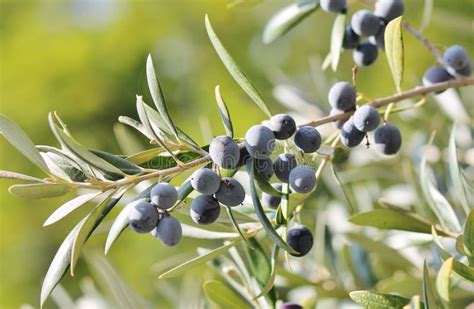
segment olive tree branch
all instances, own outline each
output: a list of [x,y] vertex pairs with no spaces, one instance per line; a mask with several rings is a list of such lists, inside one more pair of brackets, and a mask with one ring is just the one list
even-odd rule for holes
[[[394,95],[386,97],[373,100],[367,104],[377,108],[387,105],[391,103],[396,103],[403,100],[408,99],[419,96],[423,96],[431,93],[435,93],[441,91],[451,88],[457,88],[474,85],[474,80],[473,76],[468,78],[462,78],[439,83],[434,84],[427,86],[419,86],[407,91]],[[348,119],[355,111],[349,111],[347,112],[341,113],[329,116],[323,117],[317,120],[306,123],[298,126],[300,127],[305,126],[311,126],[315,127],[338,120]]]
[[[95,188],[104,191],[138,183],[142,181],[166,176],[176,174],[209,162],[211,161],[210,155],[207,154],[202,157],[187,163],[173,167],[161,170],[152,170],[144,174],[137,176],[129,176],[115,182],[105,184],[103,183],[89,183],[73,182],[68,184],[74,187],[80,187]],[[449,88],[456,88],[474,85],[474,77],[462,78],[434,84],[427,86],[419,86],[405,92],[390,96],[373,100],[367,103],[376,108],[381,107],[407,99],[419,96],[424,96],[428,94],[445,90]],[[298,126],[298,127],[307,126],[311,126],[315,127],[338,120],[347,119],[355,112],[350,111],[325,117]],[[238,145],[243,148],[243,142]],[[327,161],[322,168],[326,165]],[[322,172],[320,170],[318,174]]]

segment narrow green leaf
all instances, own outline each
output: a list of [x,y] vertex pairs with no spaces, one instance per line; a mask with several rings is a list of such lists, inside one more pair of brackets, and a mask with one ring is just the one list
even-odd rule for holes
[[26,133],[13,121],[9,119],[3,115],[0,115],[0,133],[19,151],[29,160],[40,168],[47,173],[49,173],[49,169],[38,151],[33,143]]
[[385,29],[384,37],[385,43],[385,51],[387,58],[393,77],[396,86],[398,91],[401,92],[401,84],[403,79],[404,65],[404,46],[402,28],[403,16],[394,19],[388,23]]
[[272,268],[271,267],[271,263],[264,249],[256,238],[250,238],[249,241],[253,249],[254,250],[247,250],[248,256],[250,263],[250,268],[258,283],[263,287],[268,281],[271,275]]
[[450,135],[449,142],[448,153],[449,167],[449,171],[452,182],[452,186],[457,198],[463,207],[466,214],[468,214],[470,208],[468,199],[465,188],[463,183],[457,156],[456,143],[455,139],[456,135],[456,130],[457,126],[454,124]]
[[233,128],[231,118],[227,107],[224,100],[223,99],[220,91],[220,87],[218,84],[215,88],[215,92],[216,102],[217,102],[220,114],[227,136],[233,138],[234,134],[233,132]]
[[83,182],[88,179],[94,179],[95,175],[91,171],[87,163],[81,161],[81,164],[57,148],[45,146],[37,146],[41,150],[46,152],[40,152],[52,174],[62,179],[69,181]]
[[40,302],[41,306],[42,306],[53,290],[65,274],[68,267],[69,267],[73,242],[81,226],[85,222],[85,217],[74,227],[64,240],[55,255],[49,267],[45,277],[42,284],[40,298]]
[[178,138],[178,134],[176,129],[170,117],[167,109],[165,100],[157,75],[156,75],[151,55],[149,53],[146,65],[147,79],[150,92],[151,95],[159,113],[166,123],[169,129],[172,133],[177,140]]
[[90,153],[91,152],[119,169],[123,172],[129,175],[132,175],[137,174],[143,171],[142,168],[125,159],[113,154],[104,151],[92,149],[90,149]]
[[267,217],[261,204],[258,197],[255,186],[255,180],[254,163],[253,159],[250,159],[247,164],[247,170],[250,180],[250,189],[253,202],[257,216],[268,235],[280,248],[293,254],[297,254],[297,252],[286,243],[276,231]]
[[294,3],[287,6],[282,9],[278,12],[269,20],[265,26],[263,33],[263,41],[265,44],[269,44],[282,36],[292,29],[301,22],[312,13],[319,7],[319,1],[308,1],[304,4],[298,3]]
[[[52,131],[57,139],[61,144],[65,148],[81,159],[95,167],[101,170],[115,174],[123,175],[123,172],[119,169],[93,154],[81,145],[69,135],[65,132],[59,129],[55,123],[53,118],[53,114],[51,112],[48,116],[49,123]],[[58,119],[60,118],[56,116]]]
[[464,241],[465,249],[467,249],[469,256],[474,256],[474,209],[471,209],[467,218],[466,219],[464,230]]
[[137,107],[137,111],[144,127],[148,133],[152,136],[155,141],[171,155],[176,162],[180,162],[179,161],[171,150],[170,150],[159,136],[159,131],[154,131],[158,129],[152,126],[145,106],[146,106],[141,96],[137,96],[136,107]]
[[254,178],[256,182],[257,185],[261,191],[271,195],[274,196],[281,196],[284,194],[283,193],[275,188],[266,180],[258,173],[255,173]]
[[439,256],[442,262],[443,261],[444,261],[450,257],[451,257],[451,254],[447,251],[443,245],[439,236],[434,226],[433,226],[431,230],[432,235],[434,243],[438,248],[439,250]]
[[289,185],[286,183],[282,183],[282,192],[283,192],[280,205],[281,209],[284,219],[284,225],[286,226],[290,216],[290,194]]
[[203,229],[193,226],[182,223],[183,236],[185,237],[199,239],[234,239],[240,236],[238,233],[220,232],[207,230]]
[[100,191],[92,193],[81,195],[65,203],[56,209],[47,219],[42,226],[47,226],[57,222],[78,208],[90,201],[102,193]]
[[267,116],[271,117],[271,114],[264,100],[260,94],[257,90],[238,66],[229,54],[219,39],[214,31],[207,15],[206,15],[205,19],[205,23],[208,35],[217,53],[229,72],[235,80],[241,87],[249,96],[262,110]]
[[428,268],[425,259],[423,269],[423,289],[422,289],[425,308],[438,308],[439,304],[430,279]]
[[358,214],[351,217],[348,220],[353,223],[358,225],[376,227],[376,228],[392,230],[392,229],[431,234],[432,223],[420,217],[416,214],[408,211],[398,211],[391,209],[377,209],[367,212]]
[[8,189],[10,193],[20,198],[35,199],[50,198],[62,196],[66,194],[71,191],[71,187],[63,184],[43,183],[39,183],[35,184],[21,184],[13,185]]
[[126,126],[120,123],[116,123],[113,127],[114,134],[117,141],[121,150],[123,154],[130,155],[142,151],[144,149],[141,143],[137,140],[136,136],[132,134]]
[[395,295],[381,293],[370,291],[354,291],[349,293],[350,298],[355,302],[368,308],[374,309],[401,308],[406,305],[410,303],[410,299],[403,297]]
[[336,18],[334,22],[331,34],[330,55],[331,53],[331,67],[334,72],[336,72],[339,61],[341,53],[343,41],[345,30],[345,22],[346,14],[339,14]]
[[[113,191],[101,202],[85,217],[83,224],[81,224],[77,233],[74,238],[71,251],[71,258],[70,267],[71,274],[73,277],[74,273],[75,266],[79,258],[81,248],[85,243],[95,229],[109,211],[116,205],[123,195],[126,189],[126,188],[119,191]],[[117,197],[113,195],[117,193]]]
[[218,305],[219,305],[219,308],[234,309],[248,308],[250,309],[254,307],[241,295],[236,291],[232,289],[220,282],[215,280],[206,281],[203,285],[203,287],[207,297]]
[[235,240],[215,249],[208,252],[202,255],[196,257],[165,272],[159,276],[159,279],[164,279],[168,278],[175,277],[207,262],[222,254],[231,248],[235,246],[240,243],[241,239],[239,238]]
[[453,265],[454,257],[450,257],[452,258],[447,259],[442,265],[438,273],[436,280],[436,287],[439,295],[442,300],[446,305],[449,304],[450,300],[450,276],[452,271]]
[[256,299],[262,296],[264,296],[271,291],[272,287],[273,288],[276,276],[276,270],[278,261],[279,247],[275,245],[272,252],[271,259],[271,271],[270,276],[267,281],[265,285],[262,289],[261,292],[254,298]]
[[247,239],[241,230],[236,219],[235,218],[232,211],[231,207],[225,206],[229,219],[231,220],[232,224],[242,239],[243,240],[244,240],[247,245],[251,247],[251,246]]
[[468,266],[454,259],[453,261],[453,265],[452,269],[455,275],[456,274],[457,275],[462,279],[472,284],[474,284],[474,268]]
[[149,161],[160,154],[164,152],[164,149],[160,148],[151,148],[153,149],[149,149],[132,154],[126,158],[132,163],[140,165],[145,163]]
[[[74,244],[74,243],[89,217],[90,216],[86,216],[74,227],[65,239],[58,250],[51,263],[43,282],[41,290],[40,304],[42,306],[55,287],[64,275],[70,266]],[[105,207],[90,231],[87,236],[86,240],[103,220],[108,213],[119,200],[114,198],[109,203],[108,207]]]
[[44,182],[43,180],[38,178],[23,174],[9,171],[1,170],[0,171],[0,179],[12,179],[28,181],[39,182]]
[[141,133],[145,136],[150,140],[153,140],[153,136],[149,133],[141,123],[136,120],[126,116],[120,116],[118,120],[119,120],[120,123],[127,125],[135,129]]
[[[163,132],[169,135],[172,135],[172,133],[169,129],[164,121],[158,112],[148,105],[144,104],[147,115],[152,126],[153,127],[160,130],[160,132],[156,132],[163,134]],[[203,152],[200,146],[188,135],[178,127],[176,127],[177,132],[179,140],[191,149],[193,149],[199,152]],[[165,139],[165,136],[162,137]]]
[[433,10],[433,0],[424,0],[424,4],[423,11],[422,20],[418,31],[421,33],[423,33],[423,32],[429,24],[430,23]]
[[440,222],[445,226],[456,232],[461,232],[461,226],[458,219],[451,206],[444,196],[439,192],[432,182],[426,161],[426,152],[422,158],[420,165],[420,182],[423,193],[429,205],[433,211]]

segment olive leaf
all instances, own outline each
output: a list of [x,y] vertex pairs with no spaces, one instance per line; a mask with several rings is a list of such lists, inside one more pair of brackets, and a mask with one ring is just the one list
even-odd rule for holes
[[247,171],[249,176],[250,182],[249,184],[253,203],[254,205],[257,216],[268,235],[280,248],[293,254],[297,254],[297,252],[286,243],[276,231],[267,217],[261,204],[258,197],[255,186],[255,173],[254,162],[251,158],[247,163]]
[[167,109],[165,100],[157,75],[156,75],[152,59],[151,54],[149,54],[147,60],[146,67],[147,79],[150,93],[159,113],[176,139],[179,139],[177,131],[170,117]]
[[241,295],[241,294],[220,282],[215,280],[210,280],[203,283],[203,288],[205,292],[207,297],[217,304],[218,304],[220,308],[238,309],[245,308],[253,308],[250,302]]
[[249,242],[253,250],[246,250],[250,263],[250,267],[253,274],[260,285],[263,286],[267,283],[271,275],[272,269],[270,260],[268,258],[267,254],[262,246],[259,241],[255,238],[250,238]]
[[423,283],[422,288],[423,300],[427,307],[430,308],[435,308],[439,307],[439,302],[434,291],[429,274],[428,268],[425,259],[423,266]]
[[[122,171],[109,163],[93,154],[81,145],[68,134],[60,129],[56,124],[53,117],[53,113],[49,113],[48,118],[49,123],[52,131],[56,138],[62,146],[81,159],[93,166],[99,169],[113,174],[124,175]],[[60,118],[56,115],[57,120],[61,122]]]
[[238,238],[222,246],[207,252],[183,263],[163,273],[159,277],[159,279],[163,279],[168,278],[175,277],[186,272],[187,271],[203,264],[209,261],[222,254],[231,248],[235,246],[241,242],[241,238]]
[[151,133],[147,131],[143,125],[138,121],[129,117],[125,116],[120,116],[118,119],[120,123],[124,124],[131,127],[135,129],[141,133],[145,136],[150,140],[153,140],[153,137]]
[[420,168],[420,182],[423,193],[430,207],[433,211],[440,222],[445,226],[456,232],[461,232],[461,226],[458,219],[455,214],[453,209],[449,203],[446,199],[438,190],[434,185],[431,180],[431,173],[429,172],[429,168],[427,164],[426,152],[421,159]]
[[450,278],[453,266],[454,258],[455,257],[451,257],[444,261],[444,262],[441,267],[436,278],[436,288],[441,299],[446,305],[449,304],[450,300]]
[[401,308],[406,305],[410,303],[410,299],[396,295],[375,292],[373,291],[353,291],[349,293],[350,298],[355,302],[368,308],[377,309],[383,309],[392,308],[396,309]]
[[457,156],[456,141],[456,129],[458,125],[454,124],[450,134],[448,152],[449,173],[450,173],[451,180],[453,184],[452,186],[456,195],[456,196],[463,207],[466,214],[470,213],[469,212],[469,203],[465,188],[463,183]]
[[28,159],[33,163],[44,171],[44,172],[49,173],[49,169],[41,156],[38,150],[36,149],[34,144],[25,132],[13,121],[9,119],[3,115],[0,115],[0,133],[19,151]]
[[[347,220],[358,225],[376,227],[376,228],[392,230],[401,230],[422,233],[430,234],[432,225],[434,224],[414,213],[400,209],[401,210],[389,209],[376,209],[371,211],[354,215]],[[448,236],[441,230],[437,230],[443,235]]]
[[23,174],[9,171],[1,170],[0,171],[0,179],[12,179],[28,181],[37,182],[44,182],[43,180],[38,178]]
[[470,257],[474,257],[474,209],[471,209],[467,218],[466,219],[464,230],[464,245],[467,250]]
[[48,183],[37,183],[33,184],[19,184],[10,186],[8,190],[12,194],[20,198],[33,199],[52,198],[62,196],[66,194],[71,191],[72,187],[64,184]]
[[182,224],[182,232],[184,237],[186,237],[198,239],[234,239],[240,236],[238,233],[222,232],[212,231],[203,229],[193,226],[185,224]]
[[107,162],[118,168],[123,172],[129,175],[133,175],[142,172],[142,168],[125,159],[113,154],[104,151],[92,149],[90,149],[90,152],[101,158]]
[[229,219],[231,220],[232,224],[240,237],[244,240],[247,245],[251,246],[247,239],[240,228],[238,223],[233,214],[231,207],[227,206],[225,206]]
[[255,298],[256,299],[269,293],[270,291],[273,287],[275,281],[276,275],[277,264],[278,260],[279,248],[277,245],[275,245],[272,252],[271,259],[271,272],[269,277],[261,291]]
[[404,45],[402,28],[403,20],[403,15],[394,19],[388,23],[385,29],[384,35],[385,47],[385,51],[386,55],[393,77],[398,92],[401,92],[401,84],[403,79],[404,67]]
[[334,22],[331,34],[330,52],[331,58],[331,67],[333,71],[336,71],[340,58],[345,30],[345,24],[346,14],[339,14],[336,18]]
[[294,3],[287,6],[282,9],[278,12],[269,20],[265,26],[263,33],[263,41],[265,44],[269,44],[282,36],[292,29],[301,22],[312,13],[319,7],[319,1],[312,0],[299,3]]
[[71,253],[70,270],[72,277],[74,274],[74,270],[80,254],[80,250],[95,229],[112,208],[119,202],[125,192],[129,188],[125,187],[118,190],[112,190],[105,199],[96,206],[84,219],[82,224],[80,225],[76,235],[75,236],[72,243]]
[[220,114],[227,136],[231,137],[232,138],[234,137],[233,128],[231,118],[227,107],[224,100],[223,99],[220,91],[220,87],[218,84],[215,88],[215,92],[216,102],[217,102]]
[[241,87],[249,96],[260,108],[267,116],[271,117],[271,114],[264,100],[260,94],[257,90],[238,66],[224,47],[214,31],[210,22],[208,15],[205,15],[205,21],[206,29],[209,37],[218,55],[229,72],[235,80]]
[[55,223],[62,219],[72,212],[85,204],[101,194],[101,192],[95,192],[78,196],[58,207],[46,220],[42,226],[47,226]]

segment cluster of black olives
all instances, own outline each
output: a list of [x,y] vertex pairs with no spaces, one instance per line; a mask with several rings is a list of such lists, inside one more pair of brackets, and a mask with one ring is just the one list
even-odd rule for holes
[[[402,141],[400,132],[398,128],[391,124],[383,124],[380,128],[381,118],[377,110],[372,105],[363,105],[355,110],[353,116],[346,120],[338,120],[333,123],[341,132],[340,138],[342,143],[346,146],[351,148],[360,144],[368,134],[366,133],[375,130],[374,139],[376,149],[386,155],[392,155],[397,153],[401,146]],[[356,90],[350,83],[344,82],[337,82],[330,90],[328,97],[329,102],[332,108],[331,114],[338,114],[356,109]]]
[[167,246],[174,246],[178,244],[182,237],[182,230],[180,222],[169,214],[168,210],[174,206],[178,198],[178,193],[174,186],[166,182],[162,182],[155,185],[150,192],[150,202],[145,201],[141,201],[134,205],[130,210],[128,220],[130,228],[138,233],[146,233],[150,232],[155,237],[160,239],[161,243]]
[[[352,15],[351,23],[346,26],[343,41],[343,49],[354,49],[353,54],[354,62],[359,66],[368,66],[375,62],[378,56],[378,52],[377,48],[384,49],[384,34],[386,25],[392,20],[402,15],[404,11],[404,5],[402,0],[380,0],[375,3],[375,9],[373,13],[366,9],[359,10]],[[347,13],[347,0],[321,0],[320,5],[323,10],[333,13]],[[360,37],[368,37],[368,40],[361,42]]]
[[423,84],[427,86],[436,83],[444,82],[453,79],[457,76],[462,76],[469,77],[472,73],[472,62],[468,55],[466,51],[462,46],[458,45],[453,45],[446,49],[442,57],[442,61],[445,67],[437,66],[433,66],[428,69],[425,73],[423,77]]

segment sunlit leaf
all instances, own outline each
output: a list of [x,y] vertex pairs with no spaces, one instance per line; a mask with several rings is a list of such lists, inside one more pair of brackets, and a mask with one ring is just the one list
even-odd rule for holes
[[28,181],[37,182],[44,182],[44,181],[38,178],[23,174],[9,171],[1,170],[0,171],[0,179],[12,179]]
[[470,213],[466,219],[466,221],[464,229],[464,241],[465,249],[467,249],[468,253],[470,256],[474,256],[474,209],[471,209]]
[[214,302],[221,308],[237,309],[246,308],[253,308],[253,306],[239,293],[220,282],[215,280],[206,281],[203,285],[203,288],[205,292],[207,297]]
[[223,99],[220,91],[220,87],[218,84],[215,88],[215,92],[216,102],[217,102],[220,114],[227,136],[233,137],[234,136],[232,123],[230,115],[227,107],[224,100]]
[[159,113],[162,118],[166,123],[169,129],[172,133],[177,140],[178,138],[178,134],[176,129],[170,117],[167,109],[165,100],[157,75],[156,75],[151,55],[149,53],[147,60],[146,67],[147,79],[150,93]]
[[83,182],[88,179],[92,179],[96,178],[96,175],[92,173],[92,170],[88,164],[73,157],[64,151],[54,147],[39,145],[35,147],[40,150],[40,151],[52,174],[62,179],[75,181],[78,182]]
[[433,10],[433,0],[424,0],[424,4],[423,11],[422,20],[418,31],[421,33],[428,27],[429,23],[430,23]]
[[298,3],[294,3],[289,5],[282,9],[273,16],[267,23],[264,29],[263,36],[263,42],[267,44],[271,43],[285,34],[292,29],[302,21],[319,7],[319,1],[306,1],[305,4]]
[[452,258],[447,259],[442,265],[438,273],[436,280],[436,287],[439,295],[442,300],[445,304],[449,304],[450,300],[450,278],[453,266],[454,257],[450,257]]
[[331,34],[330,55],[331,53],[331,69],[336,72],[339,61],[341,53],[343,41],[345,30],[345,22],[346,14],[339,14],[336,18],[334,22]]
[[354,291],[349,293],[350,298],[355,302],[368,308],[374,309],[401,308],[406,305],[410,303],[410,299],[396,295],[387,294],[370,291]]
[[451,206],[444,196],[437,189],[432,182],[426,161],[426,152],[422,158],[420,165],[420,182],[423,193],[429,205],[433,211],[440,222],[445,226],[451,229],[456,232],[461,232],[461,226],[458,219]]
[[127,125],[135,129],[141,133],[145,136],[150,140],[153,140],[153,137],[150,132],[148,132],[146,128],[139,122],[129,117],[125,116],[120,116],[118,120],[119,120],[120,123]]
[[221,232],[211,231],[192,226],[186,224],[182,224],[182,228],[183,236],[186,237],[198,239],[234,239],[240,236],[239,235],[238,233]]
[[58,283],[62,278],[66,272],[70,264],[71,255],[73,242],[80,228],[86,219],[84,218],[74,227],[64,240],[55,255],[49,267],[45,277],[42,284],[41,291],[40,302],[41,306],[42,306],[53,290]]
[[278,260],[279,247],[275,245],[272,252],[271,259],[271,272],[269,277],[264,286],[260,292],[255,298],[255,299],[265,295],[270,292],[270,291],[273,287],[276,276],[276,271]]
[[40,168],[47,173],[49,172],[48,168],[46,164],[33,143],[26,133],[13,121],[7,118],[3,115],[0,115],[0,133],[19,151],[28,159]]
[[149,161],[158,155],[164,152],[164,149],[160,148],[151,148],[153,149],[149,149],[141,151],[137,153],[132,154],[126,158],[132,163],[140,165],[145,163]]
[[469,204],[468,199],[464,185],[462,179],[458,162],[456,146],[456,129],[457,127],[455,123],[452,129],[449,140],[448,158],[449,160],[449,171],[452,183],[453,188],[457,198],[463,207],[467,215],[469,212]]
[[205,23],[208,35],[217,53],[229,72],[235,80],[249,96],[260,108],[267,116],[271,117],[271,114],[264,100],[260,94],[257,90],[238,66],[224,47],[214,31],[207,15],[206,15],[205,19]]
[[[115,174],[123,175],[123,172],[119,169],[93,154],[81,145],[69,135],[65,132],[60,129],[55,123],[52,112],[48,116],[49,123],[52,131],[57,139],[61,144],[62,146],[81,159],[95,167],[101,170]],[[60,118],[56,116],[58,120]]]
[[420,297],[419,295],[414,295],[416,296],[413,296],[410,302],[410,304],[405,306],[404,308],[410,307],[408,308],[410,309],[421,309],[423,307],[423,303],[421,302]]
[[282,192],[278,190],[274,187],[258,173],[255,173],[254,178],[256,182],[257,185],[261,191],[271,195],[274,196],[282,196],[283,194]]
[[239,238],[222,246],[212,250],[202,255],[198,256],[179,265],[167,271],[159,276],[159,279],[163,279],[168,278],[175,277],[188,271],[207,262],[224,253],[231,248],[235,246],[241,242],[241,238]]
[[427,308],[437,308],[439,305],[438,300],[434,291],[429,274],[428,268],[425,260],[423,268],[423,299],[424,303]]
[[376,228],[392,230],[400,230],[430,234],[432,223],[412,212],[402,210],[398,211],[391,209],[378,209],[367,212],[358,214],[351,217],[348,220],[353,223],[358,225],[376,227]]
[[250,268],[253,274],[260,285],[264,286],[269,279],[271,274],[271,264],[267,254],[257,239],[251,238],[249,241],[253,249],[254,250],[247,250],[248,256],[250,263]]
[[56,209],[47,219],[42,226],[47,226],[57,222],[78,208],[90,201],[102,193],[100,191],[92,193],[81,195],[65,203]]
[[10,186],[8,190],[12,194],[20,198],[35,199],[50,198],[62,196],[70,192],[72,188],[70,186],[62,184],[44,183],[38,183],[34,184],[19,184]]
[[225,207],[229,218],[231,220],[232,224],[240,237],[244,240],[246,244],[250,246],[250,245],[247,239],[240,228],[238,223],[233,214],[232,208],[227,206]]
[[[85,243],[95,229],[100,223],[109,211],[116,205],[123,195],[126,189],[122,189],[118,191],[113,191],[88,214],[84,219],[83,224],[81,224],[77,233],[74,238],[72,245],[71,256],[71,260],[70,264],[71,275],[74,275],[75,266],[79,258],[81,248]],[[115,196],[113,195],[118,194]]]
[[402,27],[403,20],[403,16],[394,19],[388,23],[385,29],[384,37],[385,45],[385,51],[387,58],[393,77],[396,86],[398,91],[401,92],[401,84],[403,79],[404,65],[404,47]]
[[256,213],[263,227],[267,233],[270,238],[282,249],[289,252],[289,253],[296,254],[298,253],[286,243],[276,231],[269,220],[265,213],[263,208],[259,200],[257,192],[256,192],[254,176],[255,175],[254,168],[254,163],[253,159],[250,159],[247,164],[247,171],[249,176],[250,182],[250,189],[252,198]]

